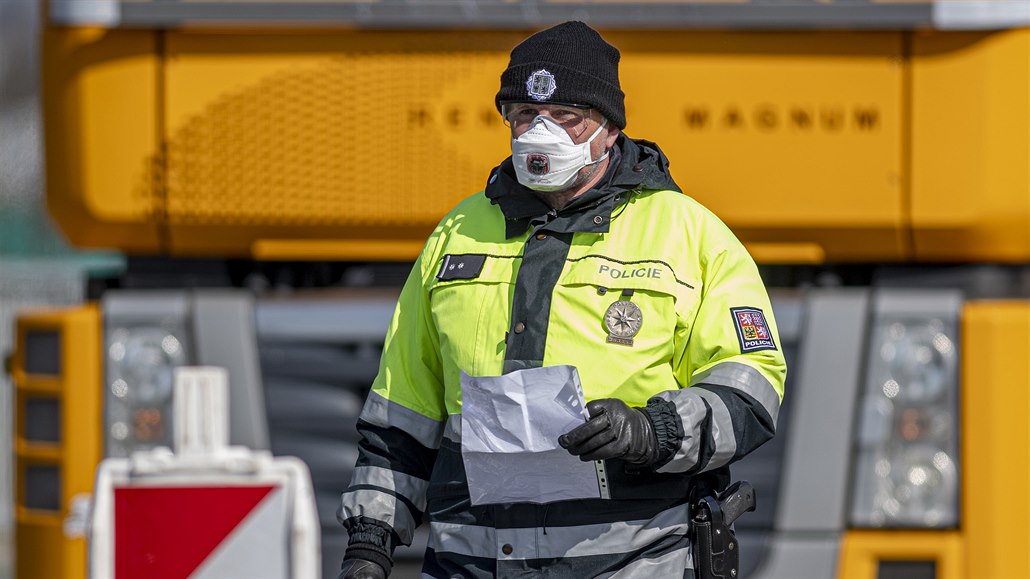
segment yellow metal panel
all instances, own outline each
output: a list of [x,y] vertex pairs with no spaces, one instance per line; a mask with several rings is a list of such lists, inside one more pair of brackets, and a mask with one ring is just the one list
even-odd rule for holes
[[[62,455],[61,449],[55,445],[35,443],[20,439],[15,440],[14,449],[19,456],[29,460],[48,462],[55,462],[59,461]],[[19,423],[23,423],[24,415],[19,415],[18,419]]]
[[[16,543],[16,566],[14,578],[23,579],[50,579],[67,577],[61,546],[65,541],[62,529],[62,520],[57,516],[37,517],[33,518],[23,513],[18,513],[16,519],[15,537]],[[82,577],[83,572],[71,577]]]
[[975,260],[1026,262],[1030,257],[1030,28],[998,33],[928,33],[914,36],[913,79],[913,169],[912,214],[916,255],[919,259],[956,261]]
[[18,369],[13,369],[12,374],[22,385],[23,391],[30,391],[42,393],[59,393],[61,389],[61,382],[58,378],[47,377],[31,376],[23,374],[16,374],[13,372],[22,372]]
[[746,248],[756,262],[766,264],[819,264],[825,262],[825,250],[821,245],[814,243],[781,243],[759,242],[747,242]]
[[[296,240],[356,241],[366,247],[389,240],[374,257],[409,259],[440,216],[460,199],[482,188],[490,169],[509,154],[509,138],[491,102],[510,49],[524,37],[524,32],[325,31],[246,33],[187,31],[167,33],[166,117],[168,151],[167,212],[172,251],[179,254],[246,254],[286,239],[276,256],[298,258],[327,247],[296,244]],[[748,242],[768,244],[770,260],[794,259],[785,246],[807,247],[797,260],[901,259],[906,252],[902,240],[901,110],[902,70],[900,33],[795,33],[619,32],[606,34],[623,52],[622,75],[629,117],[628,134],[657,141],[672,157],[674,174],[687,191],[714,209]]]
[[654,140],[668,153],[677,182],[730,225],[744,242],[809,243],[821,246],[827,260],[896,260],[904,257],[902,199],[902,38],[900,34],[807,32],[773,33],[678,32],[614,33],[605,36],[623,50],[622,80],[627,96],[628,134]]
[[984,302],[970,302],[963,311],[962,342],[962,470],[963,482],[962,521],[967,564],[963,577],[1003,578],[1030,577],[1030,525],[1030,473],[1028,469],[1030,456],[1030,301]]
[[371,241],[365,240],[339,240],[331,241],[309,240],[259,240],[254,243],[252,251],[253,257],[260,260],[286,260],[302,258],[316,260],[394,260],[401,256],[416,256],[422,248],[423,242],[419,240],[406,240],[400,239]]
[[[481,187],[487,170],[507,154],[507,136],[490,103],[509,48],[523,38],[523,32],[416,32],[392,31],[221,33],[168,33],[168,72],[161,67],[160,32],[53,28],[44,35],[49,207],[74,243],[149,252],[160,250],[159,233],[168,218],[175,254],[250,254],[257,241],[310,239],[355,241],[367,247],[386,241],[376,258],[411,258],[413,245],[455,201]],[[678,181],[756,247],[811,246],[797,260],[890,260],[911,257],[904,232],[910,210],[918,259],[1026,261],[1030,248],[1030,29],[993,33],[923,33],[914,35],[911,64],[911,176],[904,175],[902,156],[905,67],[900,33],[809,32],[744,34],[689,31],[609,32],[608,37],[623,49],[623,80],[628,99],[629,134],[654,139],[669,152]],[[759,260],[794,260],[791,251],[756,251]],[[910,206],[903,201],[907,179],[912,183]]]
[[[57,330],[61,337],[61,375],[58,379],[61,420],[61,442],[56,445],[31,444],[22,437],[24,413],[19,411],[15,427],[14,446],[16,481],[16,577],[23,578],[84,577],[86,573],[86,551],[84,538],[67,538],[61,529],[73,498],[91,492],[96,467],[102,457],[102,439],[101,332],[99,309],[90,306],[27,313],[18,318],[16,349],[12,358],[12,374],[17,401],[29,393],[51,392],[52,379],[42,380],[26,375],[24,364],[25,336],[29,330]],[[29,510],[23,504],[25,493],[24,468],[30,464],[56,464],[60,470],[60,511],[53,513]]]
[[956,532],[922,531],[892,531],[888,530],[862,531],[851,530],[845,533],[842,541],[838,578],[843,579],[876,579],[878,575],[878,562],[883,561],[907,561],[926,560],[936,562],[937,579],[963,579],[967,576],[963,571],[962,537]]
[[157,194],[161,182],[158,132],[158,62],[156,52],[156,32],[51,27],[45,30],[43,37],[43,85],[46,152],[47,201],[49,210],[71,242],[79,246],[124,248],[131,251],[154,252],[159,250],[157,223],[161,220]]

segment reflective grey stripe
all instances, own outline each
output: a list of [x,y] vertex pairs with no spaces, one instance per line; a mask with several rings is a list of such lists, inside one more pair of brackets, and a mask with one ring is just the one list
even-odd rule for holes
[[[662,512],[652,519],[645,521],[633,521],[551,528],[545,541],[540,540],[544,529],[537,527],[501,529],[489,527],[435,522],[431,522],[429,546],[438,552],[449,552],[463,555],[501,560],[512,560],[609,555],[613,553],[631,553],[642,550],[663,537],[670,535],[686,535],[689,529],[688,505],[682,505]],[[509,555],[502,551],[503,545],[510,545],[513,549]]]
[[411,542],[415,526],[415,520],[405,504],[393,495],[383,491],[372,489],[359,489],[344,492],[341,497],[341,507],[337,517],[341,522],[349,518],[362,516],[383,522],[391,527],[405,545]]
[[430,522],[428,546],[438,552],[447,552],[495,559],[500,553],[495,536],[496,529],[492,527],[436,522]]
[[424,511],[426,507],[426,492],[428,485],[428,481],[403,473],[386,468],[370,466],[355,467],[351,481],[351,486],[360,485],[370,485],[393,491],[405,497],[415,505],[420,511]]
[[639,559],[614,572],[598,575],[596,579],[646,577],[654,578],[683,577],[683,571],[694,568],[689,541],[684,548],[672,551],[660,557],[651,559]]
[[780,398],[772,384],[756,368],[737,362],[723,362],[695,376],[691,381],[691,386],[703,383],[725,386],[739,390],[756,399],[770,415],[774,426],[777,421],[780,404]]
[[712,417],[709,428],[715,445],[715,452],[708,462],[701,470],[707,471],[727,464],[735,454],[737,445],[731,417],[728,409],[722,399],[716,394],[701,387],[693,388],[693,390],[707,401],[712,409]]
[[681,389],[659,393],[656,397],[669,401],[674,404],[684,426],[684,437],[680,447],[669,462],[656,470],[659,472],[685,472],[691,469],[697,464],[702,443],[700,429],[707,412],[706,406],[699,395],[690,389]]
[[409,434],[417,440],[424,446],[431,449],[438,449],[443,431],[443,423],[428,417],[387,399],[373,390],[369,393],[359,418],[371,424],[385,428],[393,427],[398,428]]
[[453,442],[460,444],[462,439],[461,430],[461,414],[452,414],[449,415],[444,428],[443,437]]

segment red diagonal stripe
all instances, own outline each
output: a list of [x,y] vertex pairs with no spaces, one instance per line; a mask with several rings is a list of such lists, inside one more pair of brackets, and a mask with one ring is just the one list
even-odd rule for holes
[[115,549],[115,578],[120,579],[186,579],[264,498],[276,487],[263,485],[258,486],[186,487],[123,487],[114,489]]

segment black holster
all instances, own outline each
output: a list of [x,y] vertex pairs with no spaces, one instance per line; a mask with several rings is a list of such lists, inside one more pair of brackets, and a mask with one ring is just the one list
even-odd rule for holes
[[752,486],[746,481],[740,481],[731,485],[723,493],[706,492],[703,488],[691,503],[693,557],[697,579],[739,579],[739,549],[732,527],[733,523],[742,513],[755,510],[755,496]]

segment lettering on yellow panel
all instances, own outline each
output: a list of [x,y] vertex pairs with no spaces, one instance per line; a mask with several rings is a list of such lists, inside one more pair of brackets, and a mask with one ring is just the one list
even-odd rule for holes
[[829,135],[848,133],[875,133],[882,129],[882,112],[875,106],[828,104],[812,106],[800,105],[764,105],[756,107],[705,105],[685,105],[680,116],[684,130],[699,132],[710,131],[754,131],[771,133],[781,131],[788,131]]
[[502,125],[502,121],[496,109],[492,107],[471,108],[467,105],[455,102],[434,107],[430,104],[414,104],[408,107],[408,129],[444,128],[462,131],[480,128],[495,130]]

